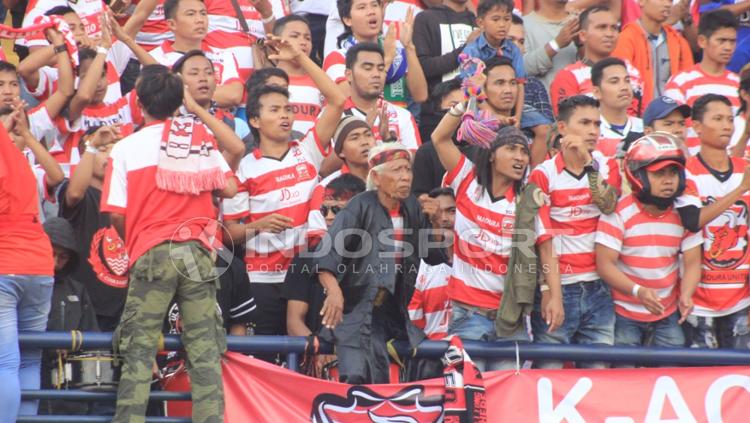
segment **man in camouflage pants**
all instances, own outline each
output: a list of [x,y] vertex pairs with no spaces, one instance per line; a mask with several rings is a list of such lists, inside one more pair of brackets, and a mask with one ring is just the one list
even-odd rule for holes
[[[236,185],[229,167],[220,154],[190,158],[194,147],[186,157],[170,154],[171,145],[180,145],[186,130],[193,146],[197,139],[191,139],[199,128],[193,121],[190,125],[174,124],[169,119],[183,102],[183,84],[180,78],[161,65],[145,66],[136,89],[144,114],[145,126],[139,131],[119,141],[112,150],[102,193],[102,210],[110,213],[112,223],[125,240],[131,264],[128,293],[120,324],[115,333],[114,348],[121,355],[123,363],[116,412],[112,422],[133,423],[144,422],[155,356],[159,345],[165,315],[172,299],[176,300],[181,312],[183,325],[182,338],[187,354],[187,364],[192,385],[193,423],[222,423],[224,406],[221,369],[221,355],[226,348],[224,328],[216,306],[217,277],[211,253],[217,218],[212,199],[212,192],[224,197],[236,194]],[[197,193],[185,192],[179,181],[156,178],[169,167],[187,176],[192,187],[197,187]],[[213,133],[222,133],[221,122],[209,115],[200,118]],[[204,184],[199,169],[211,168],[224,176]],[[242,142],[232,133],[228,140],[225,131],[218,137],[219,145]],[[186,107],[191,108],[190,99],[185,99]],[[194,160],[207,160],[196,165]]]

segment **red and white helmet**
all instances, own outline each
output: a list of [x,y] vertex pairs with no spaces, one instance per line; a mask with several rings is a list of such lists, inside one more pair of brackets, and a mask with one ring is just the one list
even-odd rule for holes
[[[646,172],[649,171],[654,172],[673,164],[684,170],[687,155],[680,141],[672,134],[665,132],[655,132],[640,138],[631,144],[624,158],[624,171],[634,193],[638,194],[642,192],[649,193],[650,189]],[[681,171],[680,182],[675,196],[681,195],[685,187],[685,174]]]

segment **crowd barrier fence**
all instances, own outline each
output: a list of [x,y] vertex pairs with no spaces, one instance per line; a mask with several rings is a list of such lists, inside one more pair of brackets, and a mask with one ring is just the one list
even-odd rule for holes
[[[719,349],[636,347],[584,345],[561,345],[524,343],[489,343],[473,341],[464,341],[464,346],[471,357],[484,358],[518,358],[522,361],[538,359],[554,359],[566,361],[592,361],[640,363],[657,365],[662,364],[676,364],[693,366],[750,365],[750,351]],[[112,334],[92,332],[20,332],[19,337],[20,348],[76,349],[80,351],[111,350]],[[247,337],[237,336],[227,336],[228,350],[250,354],[273,353],[286,354],[291,370],[298,370],[296,364],[306,348],[306,337],[256,335]],[[78,390],[49,390],[26,390],[22,392],[22,399],[60,399],[80,401],[115,401],[116,392],[94,392]],[[65,423],[69,422],[88,423],[108,422],[110,418],[106,416],[19,416],[17,423]],[[445,341],[425,341],[417,349],[415,357],[434,358],[440,357],[448,346]],[[190,392],[151,391],[151,400],[190,400]],[[179,335],[166,335],[164,339],[164,349],[170,351],[183,349]],[[156,423],[188,423],[190,419],[170,417],[150,417],[145,421]],[[394,347],[404,356],[413,354],[406,342],[396,342]],[[324,343],[320,348],[321,353],[332,353],[332,346]]]

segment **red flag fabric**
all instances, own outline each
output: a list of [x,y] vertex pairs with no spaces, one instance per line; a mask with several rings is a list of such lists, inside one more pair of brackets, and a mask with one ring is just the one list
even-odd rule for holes
[[63,19],[57,16],[39,16],[34,21],[34,25],[23,28],[15,28],[0,24],[0,39],[12,39],[27,38],[32,35],[45,30],[50,27],[54,27],[64,36],[66,48],[73,64],[76,68],[79,64],[78,57],[78,52],[77,45],[75,41],[68,25]]
[[[614,369],[602,370],[532,370],[488,372],[483,375],[486,394],[486,419],[477,421],[522,423],[529,422],[555,422],[578,423],[590,422],[627,423],[645,422],[716,423],[745,423],[749,421],[750,399],[750,367],[712,367],[704,368]],[[353,386],[311,378],[237,353],[229,353],[223,369],[226,405],[224,418],[227,423],[262,422],[285,422],[352,423],[396,421],[401,422],[452,422],[445,414],[444,383],[439,378],[415,383]]]

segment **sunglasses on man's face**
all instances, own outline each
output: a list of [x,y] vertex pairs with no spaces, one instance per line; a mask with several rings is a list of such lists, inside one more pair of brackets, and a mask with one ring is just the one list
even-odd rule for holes
[[327,206],[323,205],[319,208],[323,216],[327,216],[329,211],[330,211],[335,215],[343,208],[339,206]]

